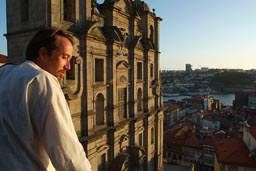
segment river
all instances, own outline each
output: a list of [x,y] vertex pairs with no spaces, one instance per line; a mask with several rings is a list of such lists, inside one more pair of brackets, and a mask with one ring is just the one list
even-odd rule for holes
[[[235,94],[213,94],[209,96],[213,96],[214,99],[219,100],[224,104],[222,105],[229,106],[233,106],[233,100],[235,100]],[[173,100],[180,101],[185,98],[189,98],[192,96],[177,96],[165,97],[164,95],[163,99],[164,101]]]

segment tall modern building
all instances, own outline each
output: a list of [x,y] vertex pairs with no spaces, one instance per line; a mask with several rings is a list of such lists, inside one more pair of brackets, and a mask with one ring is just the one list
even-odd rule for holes
[[185,70],[186,68],[186,72],[192,72],[193,71],[192,66],[191,64],[186,64],[185,68],[186,66]]
[[71,63],[72,68],[66,75],[61,84],[71,111],[73,121],[78,136],[86,151],[94,171],[163,171],[162,161],[163,145],[163,116],[159,66],[160,51],[159,42],[159,24],[162,19],[156,16],[155,11],[151,11],[146,3],[140,0],[105,0],[101,5],[94,0],[7,0],[7,28],[8,58],[10,62],[19,63],[25,60],[25,49],[28,42],[37,30],[46,27],[57,27],[67,31],[74,36],[75,40],[73,56]]

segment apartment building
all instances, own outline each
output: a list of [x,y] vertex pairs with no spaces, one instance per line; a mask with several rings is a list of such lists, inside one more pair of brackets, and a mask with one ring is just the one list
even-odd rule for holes
[[256,92],[251,92],[250,94],[249,92],[248,99],[248,107],[254,109],[256,109]]
[[247,147],[247,148],[249,151],[249,155],[256,160],[256,125],[250,126],[246,125],[245,127],[244,125],[243,132],[243,141]]

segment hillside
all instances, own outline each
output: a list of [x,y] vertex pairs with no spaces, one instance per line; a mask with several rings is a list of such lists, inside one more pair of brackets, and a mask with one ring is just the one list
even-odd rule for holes
[[252,75],[242,72],[232,71],[227,71],[220,73],[216,74],[212,77],[211,77],[209,81],[211,85],[216,86],[234,86],[238,86],[249,85],[253,84],[254,78]]

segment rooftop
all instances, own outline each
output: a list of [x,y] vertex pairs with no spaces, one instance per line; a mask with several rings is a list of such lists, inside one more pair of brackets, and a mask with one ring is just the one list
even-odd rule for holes
[[7,56],[0,54],[0,63],[7,63],[8,61]]
[[248,167],[256,167],[256,160],[249,156],[249,152],[242,140],[242,139],[235,138],[231,137],[219,137],[215,139],[214,144],[216,155],[218,162],[226,164],[230,164]]

